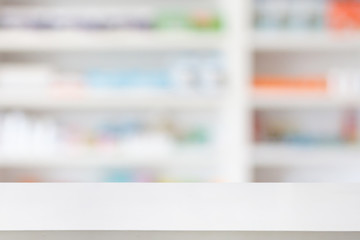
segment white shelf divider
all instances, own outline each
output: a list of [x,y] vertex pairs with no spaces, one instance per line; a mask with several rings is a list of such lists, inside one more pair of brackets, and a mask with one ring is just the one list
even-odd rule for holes
[[347,166],[360,167],[360,162],[359,158],[360,150],[360,145],[353,145],[325,146],[310,145],[282,144],[257,144],[253,149],[253,155],[257,167],[343,167]]
[[254,40],[253,47],[256,52],[289,51],[293,52],[310,51],[360,51],[360,35],[356,33],[348,33],[326,32],[321,32],[301,31],[297,32],[276,31],[272,32],[271,31],[267,32],[254,32],[253,34]]
[[298,109],[329,109],[333,108],[337,109],[352,108],[360,108],[360,101],[357,97],[347,96],[335,96],[327,95],[305,94],[301,95],[295,94],[283,94],[261,94],[253,96],[253,107],[256,109],[260,109],[264,110],[269,109],[291,109],[289,110]]
[[167,94],[159,95],[149,94],[144,96],[124,94],[113,92],[97,94],[88,94],[79,92],[75,94],[62,94],[46,92],[32,93],[23,93],[1,92],[0,95],[0,109],[23,109],[46,110],[113,110],[156,109],[177,109],[181,110],[212,109],[218,108],[222,105],[221,97],[217,96],[203,96],[185,95]]
[[14,30],[2,30],[0,33],[0,51],[4,52],[17,51],[84,51],[141,51],[148,50],[152,51],[165,50],[209,50],[218,49],[221,43],[221,33],[204,32],[160,31],[153,32],[149,31],[57,31]]
[[197,149],[182,147],[176,148],[175,145],[172,149],[162,152],[149,150],[146,152],[130,152],[123,149],[108,149],[84,147],[79,147],[49,150],[46,152],[35,152],[30,150],[17,152],[10,152],[0,151],[0,167],[19,168],[29,168],[48,167],[52,168],[61,167],[83,167],[87,168],[98,167],[153,167],[182,166],[202,166],[211,163],[214,159],[213,153],[204,149]]

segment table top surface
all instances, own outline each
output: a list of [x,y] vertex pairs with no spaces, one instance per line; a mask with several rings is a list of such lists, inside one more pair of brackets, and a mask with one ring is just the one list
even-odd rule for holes
[[50,230],[96,230],[145,231],[343,231],[360,231],[360,184],[134,184],[24,184],[5,184],[0,184],[0,231]]

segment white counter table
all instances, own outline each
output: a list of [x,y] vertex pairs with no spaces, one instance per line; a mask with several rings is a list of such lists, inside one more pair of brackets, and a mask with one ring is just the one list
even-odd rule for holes
[[[360,235],[353,232],[360,231],[360,185],[355,184],[196,184],[0,184],[0,239],[33,239],[118,239],[121,234],[126,239],[203,239],[239,239],[239,234],[250,239],[289,239],[289,234],[295,234],[301,239],[359,239]],[[303,234],[309,237],[304,238]]]

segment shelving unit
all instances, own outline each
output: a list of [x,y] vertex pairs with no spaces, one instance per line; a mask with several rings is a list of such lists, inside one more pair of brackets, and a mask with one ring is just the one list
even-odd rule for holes
[[[269,5],[255,8],[255,1],[250,1],[254,4],[250,9],[254,14],[252,19],[261,23],[256,28],[253,21],[251,37],[253,41],[251,45],[253,60],[253,78],[260,76],[281,77],[294,77],[321,76],[329,82],[330,70],[349,69],[358,69],[358,55],[360,48],[358,31],[347,29],[333,29],[326,14],[329,14],[329,8],[324,9],[323,26],[319,27],[309,26],[305,27],[305,22],[308,16],[317,17],[321,16],[319,4],[328,4],[324,1],[315,3],[301,1],[279,1],[272,5],[271,1],[258,1],[259,4]],[[267,140],[253,141],[252,150],[252,159],[254,163],[255,181],[290,181],[295,182],[302,181],[359,181],[355,174],[360,168],[358,157],[360,152],[357,142],[347,140],[330,143],[323,143],[302,138],[302,132],[285,120],[278,120],[278,126],[283,125],[283,130],[287,127],[294,132],[288,139]],[[257,123],[257,113],[281,113],[302,112],[310,114],[316,112],[337,111],[346,114],[352,113],[348,124],[352,125],[352,117],[356,118],[356,111],[360,105],[357,94],[345,93],[334,93],[330,91],[328,82],[326,92],[297,91],[294,86],[288,91],[281,85],[276,92],[274,87],[268,92],[257,89],[252,92],[253,128]],[[280,26],[271,21],[284,20],[282,13],[286,15],[288,21]],[[270,12],[266,23],[265,8]],[[340,131],[347,131],[345,127],[340,125]],[[275,5],[279,4],[277,10],[270,7]],[[296,9],[297,4],[304,9]],[[256,8],[259,15],[254,16]],[[351,88],[356,88],[354,83]],[[262,16],[264,20],[258,20]],[[311,124],[307,119],[307,125]]]
[[[97,63],[104,64],[107,56],[101,55],[95,62],[91,59],[102,53],[126,57],[131,53],[158,54],[166,54],[170,52],[190,53],[209,52],[218,52],[224,56],[227,81],[221,95],[179,94],[141,94],[135,95],[119,94],[115,91],[107,92],[97,92],[73,90],[69,92],[45,91],[40,92],[22,91],[17,92],[7,89],[0,91],[0,108],[2,112],[17,111],[24,111],[32,114],[83,111],[95,112],[100,111],[120,112],[125,111],[144,111],[157,113],[200,112],[215,112],[219,122],[219,134],[217,134],[218,153],[212,157],[216,158],[216,175],[213,179],[228,182],[245,182],[251,180],[251,171],[248,147],[249,141],[247,110],[248,103],[247,90],[248,84],[241,80],[249,77],[248,66],[242,62],[248,62],[248,37],[241,34],[248,30],[247,15],[248,1],[240,2],[236,0],[205,0],[200,2],[186,1],[181,2],[152,0],[148,1],[90,1],[90,5],[119,8],[132,6],[130,5],[155,7],[164,5],[166,9],[175,9],[184,4],[186,10],[203,6],[214,6],[222,14],[225,27],[222,31],[166,29],[162,30],[144,29],[140,26],[136,30],[122,29],[118,30],[108,29],[40,29],[24,28],[3,28],[0,32],[0,60],[4,63],[17,61],[27,64],[38,61],[60,66],[64,68],[71,66],[76,71],[78,66],[89,64],[93,67]],[[49,155],[29,155],[9,156],[0,152],[0,168],[89,167],[112,166],[116,167],[141,166],[156,166],[165,167],[169,164],[184,168],[185,172],[193,166],[214,164],[208,155],[180,153],[168,156],[129,157],[115,151],[107,152],[93,150],[76,153],[53,153]],[[18,1],[13,7],[31,7],[83,6],[84,2],[57,1]],[[13,5],[8,1],[0,1],[0,10]],[[85,57],[77,59],[82,54],[93,54],[89,58]],[[245,93],[239,95],[239,90]],[[245,146],[239,150],[239,145]]]

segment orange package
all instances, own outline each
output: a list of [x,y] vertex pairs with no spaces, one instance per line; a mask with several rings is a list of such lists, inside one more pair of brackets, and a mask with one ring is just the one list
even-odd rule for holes
[[360,30],[360,0],[330,0],[329,5],[328,19],[330,28],[336,30]]
[[255,90],[264,91],[274,91],[297,92],[306,92],[325,93],[327,90],[327,82],[325,77],[316,77],[312,78],[306,77],[284,77],[270,76],[272,77],[264,76],[260,76],[255,78],[253,85]]

